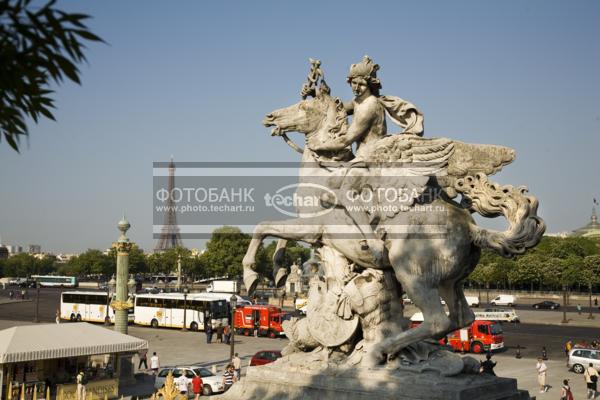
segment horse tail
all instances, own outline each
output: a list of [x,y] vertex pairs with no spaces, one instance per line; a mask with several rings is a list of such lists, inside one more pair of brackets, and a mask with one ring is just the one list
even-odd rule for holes
[[456,181],[455,188],[463,197],[461,202],[464,207],[485,217],[492,217],[503,216],[507,219],[509,226],[508,230],[502,232],[480,228],[472,222],[470,226],[473,244],[481,248],[493,251],[504,257],[508,258],[523,253],[528,249],[537,245],[544,233],[546,228],[545,222],[537,215],[538,202],[535,197],[527,195],[528,191],[525,186],[515,187],[508,185],[503,186],[489,181],[485,174],[480,173],[473,176],[467,176]]

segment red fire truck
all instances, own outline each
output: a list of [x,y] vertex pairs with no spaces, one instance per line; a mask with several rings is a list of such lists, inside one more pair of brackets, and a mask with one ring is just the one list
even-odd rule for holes
[[[469,327],[457,330],[448,334],[446,339],[441,339],[440,343],[446,343],[456,351],[463,351],[467,352],[480,353],[502,349],[504,346],[502,325],[496,322],[481,320],[476,320]],[[411,327],[417,326],[424,320],[421,312],[414,314],[411,318]]]
[[236,309],[234,315],[234,325],[237,334],[242,334],[246,336],[254,335],[255,332],[258,332],[258,336],[267,336],[271,338],[275,338],[284,335],[282,325],[283,321],[289,318],[290,314],[282,312],[279,307],[268,305],[248,305]]

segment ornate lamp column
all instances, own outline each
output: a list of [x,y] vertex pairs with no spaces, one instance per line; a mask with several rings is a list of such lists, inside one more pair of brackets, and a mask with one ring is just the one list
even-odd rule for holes
[[116,244],[117,248],[116,286],[115,300],[111,304],[115,313],[115,330],[126,335],[128,332],[128,310],[132,305],[128,301],[128,269],[129,255],[132,245],[130,241],[125,235],[130,226],[129,222],[124,217],[118,224],[118,229],[122,232]]

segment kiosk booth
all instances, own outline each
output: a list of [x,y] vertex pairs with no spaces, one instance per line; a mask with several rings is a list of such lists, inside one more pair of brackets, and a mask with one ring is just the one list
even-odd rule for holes
[[0,400],[9,398],[20,399],[23,389],[25,399],[32,400],[35,389],[37,399],[45,399],[49,388],[52,399],[59,395],[65,400],[76,399],[76,376],[81,371],[85,371],[87,395],[92,393],[95,398],[104,398],[105,394],[110,398],[118,397],[119,383],[132,379],[133,367],[125,368],[131,361],[131,356],[149,347],[147,341],[113,331],[100,326],[83,323],[68,323],[66,324],[39,324],[14,327],[0,331]]

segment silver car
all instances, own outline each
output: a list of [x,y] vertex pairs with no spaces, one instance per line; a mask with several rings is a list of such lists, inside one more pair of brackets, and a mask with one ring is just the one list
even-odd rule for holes
[[[203,386],[202,389],[202,395],[206,396],[215,393],[219,393],[224,391],[223,379],[222,375],[216,375],[206,368],[192,365],[190,366],[162,367],[156,377],[154,385],[155,389],[159,389],[163,387],[169,372],[171,371],[175,380],[183,374],[191,381],[198,374],[202,379]],[[188,396],[193,397],[193,392],[188,390]]]
[[591,362],[596,370],[600,370],[600,350],[591,349],[585,348],[574,348],[569,352],[568,364],[567,364],[570,370],[571,368],[574,372],[580,374],[584,372]]

